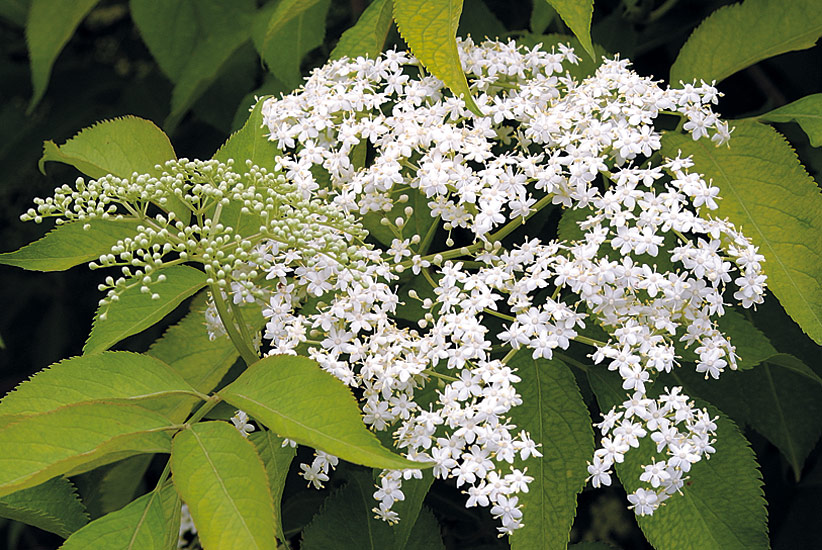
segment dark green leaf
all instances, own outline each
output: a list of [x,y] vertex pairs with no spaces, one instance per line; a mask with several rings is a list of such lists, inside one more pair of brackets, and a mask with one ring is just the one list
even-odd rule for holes
[[282,526],[282,516],[281,512],[282,496],[289,468],[293,459],[296,455],[296,448],[287,445],[283,446],[283,439],[275,436],[269,429],[250,434],[249,439],[255,446],[258,454],[264,465],[272,495],[276,522],[277,536],[280,541],[286,541]]
[[[445,550],[442,538],[440,525],[431,510],[424,506],[413,526],[407,545],[404,550]],[[395,526],[395,539],[397,530]]]
[[10,494],[0,498],[0,517],[16,520],[54,533],[65,538],[88,522],[88,518],[85,508],[77,496],[73,484],[64,478],[58,477],[39,485]]
[[392,23],[393,0],[374,0],[363,12],[354,26],[346,30],[330,55],[330,59],[334,60],[343,57],[355,58],[361,56],[366,56],[374,60],[381,53]]
[[144,476],[153,458],[151,454],[141,454],[110,464],[95,469],[72,478],[79,492],[91,518],[95,519],[122,508],[133,500],[135,495],[141,487]]

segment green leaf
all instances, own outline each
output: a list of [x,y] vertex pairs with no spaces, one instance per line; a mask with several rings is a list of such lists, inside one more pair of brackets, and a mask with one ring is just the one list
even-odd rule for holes
[[0,403],[0,426],[5,425],[16,416],[35,414],[50,411],[66,405],[99,400],[126,402],[144,407],[168,415],[179,408],[182,401],[187,412],[196,396],[190,395],[195,391],[182,378],[167,365],[149,356],[123,351],[81,356],[61,361],[38,373],[5,396]]
[[805,377],[790,370],[765,362],[749,372],[726,372],[717,380],[707,380],[690,369],[677,369],[676,374],[691,392],[708,400],[726,412],[741,424],[750,426],[779,448],[791,466],[798,482],[805,461],[822,434],[822,389],[819,385],[808,384]]
[[176,154],[166,134],[151,121],[130,115],[100,122],[83,130],[59,147],[52,141],[44,141],[44,151],[39,163],[40,171],[45,174],[44,166],[47,161],[54,161],[69,164],[88,176],[95,179],[110,174],[123,178],[129,178],[136,172],[141,174],[146,173],[155,176],[160,176],[163,170],[154,167],[176,158]]
[[274,505],[265,469],[253,445],[228,423],[215,421],[197,423],[176,435],[173,441],[171,464],[173,482],[189,509],[203,547],[224,550],[276,550],[276,526]]
[[26,38],[32,75],[33,96],[28,109],[29,114],[45,93],[53,64],[60,52],[71,37],[79,24],[100,0],[79,0],[68,2],[57,0],[33,0],[29,8],[26,30]]
[[301,545],[302,550],[324,550],[332,548],[336,550],[382,550],[395,548],[392,530],[387,523],[375,518],[372,509],[378,505],[372,496],[375,489],[371,476],[366,472],[358,469],[352,471],[347,484],[327,498],[321,510],[304,530]]
[[0,517],[16,520],[56,534],[64,538],[88,523],[88,517],[83,505],[77,496],[73,485],[66,478],[56,477],[42,484],[10,494],[0,498]]
[[780,134],[771,128],[756,122],[739,120],[729,147],[716,147],[706,140],[694,141],[685,134],[665,133],[662,139],[662,154],[673,158],[681,150],[684,155],[691,155],[700,171],[720,188],[719,208],[713,215],[729,219],[759,247],[766,260],[763,266],[768,277],[768,285],[790,316],[817,344],[822,344],[822,241],[822,195],[813,179],[808,176],[790,146]]
[[[395,550],[410,550],[415,547],[424,548],[417,539],[420,534],[417,530],[417,525],[421,522],[428,523],[427,519],[422,518],[427,510],[423,510],[423,502],[434,480],[431,470],[425,470],[421,479],[411,478],[402,482],[402,490],[406,500],[396,502],[391,509],[400,515],[400,523],[392,527]],[[437,526],[437,540],[442,544],[439,535],[439,529]],[[375,502],[372,507],[376,506]]]
[[460,37],[472,36],[476,44],[487,38],[495,40],[505,36],[507,31],[504,25],[488,7],[484,0],[464,0],[462,12],[457,33]]
[[[706,548],[720,548],[724,550],[747,550],[768,549],[767,516],[762,488],[762,479],[754,455],[748,443],[735,424],[717,409],[694,398],[697,408],[706,407],[712,417],[717,416],[716,452],[709,459],[695,463],[688,474],[689,479],[681,494],[675,494],[651,516],[637,516],[637,520],[647,539],[655,548],[699,550]],[[621,380],[616,374],[592,366],[588,371],[588,378],[601,409],[606,411],[629,397],[621,387]],[[626,454],[624,463],[618,464],[616,470],[620,480],[627,491],[632,492],[640,486],[639,478],[643,464],[648,464],[656,446],[648,436],[641,440],[639,449],[632,449]]]
[[220,382],[239,356],[238,351],[227,336],[210,340],[204,323],[206,306],[204,293],[195,299],[190,312],[178,323],[168,328],[161,338],[153,343],[147,354],[166,363],[185,380],[200,392],[208,393]]
[[758,116],[757,120],[772,122],[795,122],[799,124],[808,136],[812,147],[822,147],[822,93],[805,96],[798,100]]
[[576,498],[585,486],[586,464],[594,453],[594,438],[589,414],[570,369],[558,360],[534,360],[528,351],[520,351],[509,364],[522,380],[516,385],[523,403],[512,410],[510,417],[517,430],[525,430],[540,447],[542,458],[532,458],[526,461],[517,460],[516,465],[519,469],[527,468],[528,475],[535,477],[527,493],[519,493],[519,501],[526,511],[522,528],[514,532],[510,539],[512,550],[564,548],[569,542],[570,531],[576,512]]
[[[584,48],[580,42],[576,37],[570,35],[553,33],[549,34],[540,34],[524,33],[517,39],[517,43],[524,46],[532,47],[542,43],[541,49],[548,51],[560,44],[568,44],[577,52]],[[610,56],[609,52],[599,44],[593,44],[594,57],[582,56],[581,55],[577,65],[567,64],[563,67],[571,76],[580,81],[594,74],[597,68],[601,65],[603,56]]]
[[783,53],[812,47],[822,32],[822,13],[817,0],[797,0],[782,3],[771,0],[747,0],[742,3],[721,7],[708,17],[696,28],[680,51],[671,69],[670,78],[671,83],[700,79],[710,82],[715,80],[719,81],[757,62]]
[[120,240],[136,235],[138,222],[131,220],[110,220],[95,219],[84,222],[78,221],[58,225],[40,239],[23,247],[16,251],[0,254],[0,264],[10,265],[29,270],[44,271],[62,271],[83,263],[98,259],[101,255],[110,253],[112,247]]
[[59,550],[169,550],[176,547],[179,530],[181,505],[180,500],[172,485],[161,490],[149,492],[118,511],[110,513],[90,523],[69,537]]
[[381,53],[392,23],[393,0],[374,0],[361,14],[356,24],[345,31],[330,55],[331,61],[344,57],[353,58],[364,56],[374,59]]
[[120,509],[132,501],[143,483],[143,478],[153,458],[152,454],[140,454],[114,463],[108,464],[72,478],[91,518],[96,519],[116,510]]
[[[419,516],[414,524],[405,550],[445,550],[442,538],[440,525],[432,512],[425,506],[420,512]],[[397,529],[395,526],[395,540]]]
[[332,375],[322,370],[316,362],[304,357],[283,355],[267,357],[250,366],[237,380],[219,392],[222,398],[257,419],[278,435],[329,453],[353,463],[386,469],[427,468],[429,464],[410,461],[386,449],[364,425],[356,401],[348,388]]
[[573,33],[579,40],[582,46],[592,59],[597,59],[591,37],[591,26],[594,4],[594,0],[544,0],[547,1]]
[[269,132],[267,128],[263,126],[262,109],[263,104],[270,96],[266,96],[259,99],[252,110],[250,116],[241,129],[234,133],[229,138],[212,157],[225,164],[230,158],[235,160],[234,169],[240,171],[245,170],[245,160],[249,161],[274,173],[276,164],[274,159],[281,154],[275,143],[268,139]]
[[325,34],[325,22],[330,0],[282,0],[264,7],[255,18],[252,34],[254,44],[268,68],[279,80],[292,88],[299,87],[303,80],[300,68],[301,62],[305,54],[322,44]]
[[532,32],[536,34],[539,34],[545,31],[549,24],[553,21],[557,14],[547,1],[540,0],[536,0],[533,2],[529,25]]
[[822,386],[822,378],[814,371],[799,359],[789,354],[780,353],[768,358],[770,364],[781,367],[800,375]]
[[[206,284],[206,277],[203,272],[195,268],[183,265],[175,265],[158,270],[152,274],[156,277],[163,273],[167,277],[165,281],[152,283],[151,293],[141,293],[139,284],[122,292],[119,299],[107,306],[107,310],[98,309],[89,337],[83,349],[84,354],[89,355],[103,351],[126,337],[136,334],[158,322],[186,299]],[[158,293],[161,298],[154,300],[150,297],[152,293]],[[105,319],[100,318],[105,313]]]
[[137,406],[107,402],[94,402],[70,405],[51,411],[28,416],[23,420],[0,428],[0,448],[4,449],[0,457],[0,496],[38,485],[53,477],[66,473],[77,473],[136,454],[169,452],[171,422],[164,416]]
[[282,526],[282,516],[281,512],[282,498],[287,476],[291,462],[296,455],[296,448],[287,445],[283,446],[283,439],[278,437],[268,430],[262,430],[250,435],[249,439],[255,446],[258,454],[264,465],[273,499],[274,513],[276,520],[276,527],[277,537],[281,542],[286,540]]
[[[190,55],[186,56],[186,62],[175,82],[171,100],[171,112],[163,125],[169,128],[176,128],[183,116],[212,83],[222,71],[226,63],[238,49],[244,45],[251,37],[251,26],[255,9],[255,1],[249,0],[226,2],[219,0],[191,0],[199,13],[208,13],[200,21],[209,20],[209,26],[198,33],[198,39]],[[180,17],[179,23],[184,25],[192,23]],[[173,9],[173,3],[166,3]]]
[[462,0],[394,0],[394,17],[398,30],[413,54],[432,75],[438,78],[457,96],[462,98],[469,110],[479,116],[481,114],[470,93],[465,75],[463,72],[456,44],[456,34],[462,9]]
[[[431,225],[439,222],[433,221],[430,212],[429,202],[424,193],[416,189],[393,190],[389,192],[393,205],[390,211],[369,212],[361,218],[363,226],[369,231],[369,235],[388,247],[396,236],[389,228],[381,223],[382,218],[386,218],[393,222],[399,217],[405,218],[404,209],[410,206],[414,209],[414,213],[400,231],[404,239],[417,234],[423,239],[429,230],[434,230]],[[402,202],[398,199],[404,195],[409,198],[406,202]]]

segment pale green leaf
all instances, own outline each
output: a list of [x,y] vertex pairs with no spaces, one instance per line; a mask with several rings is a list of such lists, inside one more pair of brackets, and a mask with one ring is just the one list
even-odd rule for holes
[[696,28],[680,51],[670,71],[670,81],[674,83],[699,79],[709,82],[719,81],[757,62],[783,53],[812,47],[822,33],[822,11],[817,0],[793,0],[789,2],[780,2],[772,0],[747,0],[742,3],[721,7],[708,17]]
[[276,526],[274,505],[265,469],[253,445],[228,423],[215,421],[197,423],[174,437],[171,461],[172,479],[180,495],[188,506],[204,548],[226,550],[276,550]]
[[791,147],[780,134],[770,127],[751,121],[735,121],[736,127],[729,147],[716,147],[706,140],[694,141],[685,134],[665,133],[662,140],[662,154],[674,158],[681,149],[683,156],[692,155],[697,168],[720,189],[719,209],[712,214],[729,219],[757,245],[767,261],[763,264],[770,288],[790,316],[816,343],[822,344],[822,241],[822,194],[813,179],[808,176]]
[[[176,265],[154,271],[154,277],[164,274],[168,278],[164,281],[152,283],[150,293],[141,293],[139,284],[122,292],[118,300],[99,309],[95,317],[91,332],[82,352],[87,355],[105,350],[126,337],[136,334],[158,322],[186,299],[206,284],[206,277],[203,272],[195,268],[182,265]],[[151,297],[152,293],[157,293],[160,297],[154,301]],[[105,312],[105,319],[100,318]]]
[[44,151],[39,163],[40,171],[45,173],[44,164],[49,161],[61,162],[73,166],[86,175],[95,179],[110,174],[123,178],[129,178],[134,173],[145,173],[158,176],[162,173],[162,169],[156,169],[155,165],[163,165],[166,161],[176,159],[176,154],[166,134],[151,121],[130,115],[103,121],[84,129],[59,147],[52,141],[44,141]]
[[798,100],[763,114],[756,118],[761,121],[776,122],[788,122],[793,121],[799,124],[808,136],[812,146],[817,147],[822,146],[822,93],[805,96]]
[[573,33],[579,40],[585,50],[592,59],[597,59],[591,37],[591,26],[594,4],[594,0],[543,0],[547,1]]
[[241,129],[234,133],[229,138],[212,157],[221,162],[225,163],[230,159],[234,160],[234,170],[239,171],[245,170],[245,161],[249,160],[254,164],[274,173],[276,164],[275,158],[281,154],[275,143],[268,139],[269,131],[263,124],[262,113],[263,103],[269,98],[266,96],[259,99],[252,110],[250,116]]
[[137,454],[169,452],[171,423],[165,416],[138,406],[109,402],[93,402],[66,406],[52,411],[26,416],[24,420],[0,428],[0,489],[0,496],[38,485],[53,477],[63,474],[80,473],[97,466]]
[[477,115],[481,114],[470,93],[465,75],[462,69],[456,43],[456,34],[462,9],[462,0],[394,0],[394,17],[398,30],[413,54],[432,75],[438,78],[457,96],[462,98],[468,109]]
[[[292,0],[281,0],[280,2],[270,4],[263,8],[256,17],[252,33],[254,44],[271,73],[290,88],[297,88],[303,81],[300,69],[301,62],[306,53],[321,45],[325,36],[325,20],[331,0],[301,0],[296,3]],[[283,10],[288,6],[288,11]]]
[[138,222],[131,220],[110,220],[94,219],[86,222],[77,221],[59,225],[50,231],[42,238],[27,245],[16,251],[0,254],[0,264],[11,265],[29,270],[44,271],[62,271],[83,263],[96,260],[102,255],[110,253],[112,247],[120,240],[136,235]]
[[689,391],[708,400],[741,424],[750,426],[774,444],[783,454],[791,466],[797,482],[805,461],[822,433],[822,388],[815,384],[808,384],[805,377],[793,371],[766,362],[749,371],[743,372],[726,372],[717,380],[705,380],[702,376],[690,369],[679,369],[675,372],[680,384],[684,384]]
[[188,410],[196,398],[192,395],[195,391],[182,378],[167,365],[156,359],[142,354],[120,351],[76,357],[61,361],[36,374],[30,379],[22,383],[0,401],[0,426],[7,424],[6,418],[45,412],[67,405],[98,400],[114,400],[142,406],[169,415],[180,408],[182,402]]
[[283,530],[281,510],[283,492],[291,463],[296,454],[296,448],[289,445],[283,446],[283,439],[275,435],[269,430],[261,430],[250,435],[249,439],[255,446],[258,454],[264,465],[273,500],[274,512],[276,522],[277,536],[280,541],[286,540]]
[[224,400],[243,410],[279,435],[329,453],[353,463],[387,469],[426,468],[429,464],[410,461],[386,449],[364,425],[356,401],[348,388],[332,375],[322,370],[316,362],[304,357],[282,355],[267,357],[252,365],[235,381],[218,393]]
[[120,509],[132,501],[143,483],[144,476],[153,458],[152,454],[140,454],[114,463],[108,464],[72,478],[91,518],[96,519],[116,510]]
[[511,550],[519,550],[563,548],[567,545],[576,510],[577,496],[583,489],[587,473],[586,466],[594,451],[594,441],[590,415],[577,386],[574,376],[566,365],[556,360],[534,360],[529,351],[520,351],[509,364],[520,378],[517,388],[523,403],[512,410],[509,416],[519,430],[525,430],[540,447],[542,458],[531,458],[525,461],[518,460],[516,466],[521,469],[527,468],[528,475],[534,478],[527,493],[521,493],[517,496],[525,511],[524,525],[510,536]]
[[146,353],[166,363],[197,390],[205,393],[209,392],[216,386],[238,358],[239,354],[236,348],[228,337],[224,336],[211,340],[208,335],[205,323],[205,293],[195,298],[190,312],[178,323],[168,328],[161,338],[154,342]]
[[26,28],[26,38],[29,54],[29,60],[32,76],[33,95],[29,107],[29,112],[35,107],[45,93],[54,61],[74,33],[77,26],[100,0],[76,0],[67,2],[62,0],[32,0],[28,13]]
[[0,498],[0,517],[16,520],[56,534],[64,538],[88,523],[88,517],[82,502],[78,499],[73,485],[66,478],[56,477],[42,484],[10,494]]
[[173,486],[168,486],[158,491],[152,491],[135,500],[120,510],[108,514],[90,523],[69,537],[59,550],[170,550],[176,547],[179,530],[181,502]]
[[345,31],[330,55],[330,59],[334,60],[343,57],[355,58],[361,56],[366,56],[373,60],[380,54],[383,48],[392,23],[393,0],[374,0],[361,14],[356,24]]
[[[647,539],[656,548],[683,550],[702,550],[708,548],[727,550],[768,550],[767,515],[762,488],[762,479],[754,455],[747,441],[734,423],[714,407],[695,399],[697,408],[707,407],[711,417],[717,417],[716,451],[710,458],[694,464],[688,474],[689,479],[681,494],[672,495],[652,516],[637,516],[637,520]],[[606,411],[630,397],[621,387],[622,380],[617,374],[598,367],[588,369],[588,378],[601,409]],[[632,449],[626,454],[624,463],[617,464],[616,472],[627,491],[632,492],[640,486],[639,476],[642,472],[642,465],[649,463],[657,446],[648,436],[641,440],[639,449]]]
[[372,510],[377,504],[372,495],[375,490],[371,475],[359,469],[351,472],[347,484],[327,498],[321,510],[304,530],[300,549],[307,550],[382,550],[395,548],[392,530],[388,524],[374,517]]

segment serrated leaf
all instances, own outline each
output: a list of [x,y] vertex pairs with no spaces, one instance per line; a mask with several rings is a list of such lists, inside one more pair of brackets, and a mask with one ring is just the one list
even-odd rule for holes
[[208,393],[216,386],[238,358],[239,353],[227,335],[210,341],[205,324],[205,294],[194,299],[191,310],[180,322],[168,328],[161,338],[155,341],[146,353],[166,363],[185,380],[200,392]]
[[578,39],[585,50],[592,59],[596,60],[595,50],[591,38],[591,26],[594,4],[594,0],[546,0]]
[[249,439],[255,446],[258,454],[264,465],[272,497],[277,536],[280,541],[286,541],[282,526],[282,516],[281,512],[282,498],[288,472],[292,461],[296,454],[296,448],[287,445],[283,446],[283,439],[275,435],[268,429],[250,434]]
[[98,259],[101,255],[110,253],[112,246],[122,239],[136,235],[138,222],[131,220],[110,220],[94,219],[86,222],[78,221],[59,225],[47,233],[44,237],[25,246],[16,251],[0,254],[0,264],[10,265],[29,270],[44,271],[62,271],[83,263]]
[[66,478],[56,477],[42,484],[10,494],[0,498],[0,517],[16,520],[56,534],[64,538],[88,523],[88,517],[84,506],[77,496],[73,485]]
[[345,31],[330,55],[330,59],[334,60],[343,57],[353,58],[364,56],[374,59],[381,53],[392,24],[393,0],[374,0],[361,14],[356,24]]
[[[402,481],[402,491],[406,499],[396,502],[391,509],[399,514],[400,522],[392,527],[395,550],[409,550],[420,547],[416,538],[421,534],[416,529],[421,520],[427,524],[427,519],[420,518],[424,515],[423,502],[434,480],[431,470],[425,470],[421,479],[413,478]],[[431,539],[441,541],[437,528],[437,539]]]
[[783,53],[812,47],[822,33],[822,13],[817,0],[797,0],[782,3],[771,0],[747,0],[742,3],[721,7],[704,20],[694,31],[680,51],[671,69],[670,78],[671,83],[700,79],[710,82],[714,80],[720,81],[736,72],[760,61]]
[[460,61],[456,43],[456,34],[462,9],[462,0],[394,0],[394,17],[398,30],[413,54],[431,74],[441,80],[457,97],[461,97],[469,110],[479,116],[481,114],[470,93],[465,75]]
[[49,80],[53,63],[80,23],[96,4],[100,0],[79,0],[68,2],[57,0],[32,0],[28,13],[26,25],[26,41],[28,46],[30,67],[32,75],[33,96],[29,105],[28,112],[32,111],[44,94]]
[[112,174],[121,178],[129,178],[135,172],[158,176],[163,172],[154,167],[176,158],[176,154],[166,134],[151,121],[130,115],[100,122],[83,130],[59,147],[52,141],[44,141],[44,152],[38,163],[41,172],[45,174],[44,166],[47,161],[61,162],[73,166],[91,178],[99,178],[108,174]]
[[360,469],[351,472],[347,484],[327,498],[321,510],[304,530],[301,542],[301,550],[324,550],[332,548],[336,550],[380,550],[395,548],[392,531],[388,524],[375,518],[372,510],[377,504],[372,495],[375,489],[371,476]]
[[73,477],[72,480],[75,484],[91,519],[97,519],[109,513],[120,509],[132,501],[143,481],[144,476],[153,458],[151,454],[142,454],[97,468],[91,471]]
[[306,53],[321,45],[325,36],[325,20],[331,0],[281,0],[280,2],[267,5],[256,16],[252,33],[253,41],[257,50],[270,71],[282,82],[292,88],[298,87],[303,79],[300,70],[300,64]]
[[[175,265],[158,270],[152,273],[155,278],[163,273],[167,277],[165,281],[152,283],[150,293],[142,293],[138,285],[123,291],[117,301],[98,309],[89,337],[83,349],[83,353],[88,355],[104,351],[124,338],[136,334],[158,322],[175,308],[184,300],[206,285],[206,277],[203,272],[195,268],[183,265]],[[157,293],[160,297],[154,301],[151,297],[152,293]],[[101,319],[102,313],[106,315],[105,319]]]
[[817,147],[822,146],[822,94],[813,94],[758,116],[757,120],[772,122],[797,122],[807,135],[812,146]]
[[[768,549],[767,516],[762,488],[763,483],[753,451],[735,424],[717,409],[707,403],[694,399],[696,406],[700,408],[706,407],[712,417],[717,417],[716,451],[709,460],[702,460],[691,467],[687,484],[680,494],[673,495],[652,516],[637,516],[637,520],[647,539],[656,548],[695,550],[718,548],[725,550],[747,550]],[[630,397],[621,388],[621,380],[618,375],[592,366],[587,372],[589,381],[602,410],[606,410]],[[639,449],[631,449],[625,456],[625,461],[616,467],[617,475],[627,491],[632,492],[640,486],[639,476],[642,472],[642,464],[648,464],[656,446],[648,436],[641,440]]]
[[275,512],[265,469],[253,445],[228,423],[214,421],[197,423],[176,435],[173,441],[171,464],[174,486],[188,506],[204,549],[237,550],[277,550]]
[[266,357],[251,366],[231,384],[218,393],[223,399],[257,419],[278,435],[329,453],[353,463],[386,469],[427,468],[429,464],[410,461],[395,454],[381,445],[375,436],[363,424],[360,410],[350,390],[332,375],[322,370],[316,362],[305,357],[283,355]]
[[275,158],[282,154],[274,143],[268,139],[269,131],[263,124],[262,109],[264,102],[271,96],[264,96],[259,99],[252,110],[250,116],[241,129],[234,133],[229,138],[212,157],[221,162],[225,163],[230,159],[235,160],[234,169],[241,171],[245,169],[245,161],[249,159],[252,163],[271,171],[275,171]]
[[0,484],[0,496],[38,485],[57,475],[82,472],[97,466],[141,453],[157,453],[168,452],[170,448],[170,436],[167,432],[173,425],[166,417],[138,406],[107,402],[93,402],[65,406],[48,412],[26,416],[24,420],[0,428]]
[[180,520],[180,500],[173,486],[168,486],[158,491],[152,491],[135,500],[120,510],[108,514],[90,523],[69,537],[59,550],[169,550],[176,547]]
[[534,478],[527,493],[517,494],[524,510],[523,527],[515,531],[509,538],[512,550],[519,550],[563,548],[567,545],[576,510],[576,498],[585,485],[586,463],[594,453],[594,441],[590,415],[577,386],[574,376],[566,365],[557,360],[534,360],[529,351],[520,351],[509,364],[522,380],[515,386],[522,399],[522,404],[514,408],[509,415],[518,430],[525,430],[540,447],[542,457],[515,461],[516,468],[527,469],[527,473]]
[[168,415],[180,409],[181,401],[188,410],[196,397],[192,395],[195,391],[182,378],[167,365],[158,360],[145,355],[123,351],[76,357],[61,361],[38,373],[18,386],[0,401],[0,427],[19,415],[28,415],[50,411],[66,405],[98,400],[116,400],[142,406]]
[[766,260],[763,265],[770,288],[790,316],[817,344],[822,344],[822,241],[822,195],[813,179],[808,176],[789,144],[774,129],[756,122],[739,120],[729,147],[716,147],[706,140],[694,141],[684,134],[664,133],[662,140],[662,154],[674,158],[680,149],[684,155],[692,155],[697,168],[720,189],[719,209],[712,215],[729,219],[759,247]]
[[[427,507],[423,507],[413,527],[405,550],[446,550],[442,540],[441,529],[436,517]],[[396,537],[396,527],[395,529],[395,539]]]
[[798,482],[805,461],[822,433],[822,389],[818,385],[808,384],[805,377],[790,370],[765,362],[751,371],[735,373],[731,372],[724,373],[719,380],[707,380],[689,369],[678,369],[675,373],[688,390],[708,400],[726,412],[741,424],[749,426],[761,434],[780,450],[791,466]]

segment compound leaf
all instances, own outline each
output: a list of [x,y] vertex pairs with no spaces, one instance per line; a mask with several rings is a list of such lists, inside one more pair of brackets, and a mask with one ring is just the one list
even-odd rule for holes
[[88,523],[88,518],[85,508],[75,492],[75,487],[66,479],[59,476],[39,485],[0,497],[0,517],[16,520],[56,534],[65,538]]
[[519,352],[509,364],[521,379],[516,387],[522,398],[522,404],[512,410],[511,419],[518,430],[525,430],[540,447],[542,458],[531,458],[527,461],[517,460],[516,467],[524,469],[534,478],[527,493],[518,494],[519,500],[528,514],[523,527],[514,532],[510,539],[512,550],[562,548],[567,545],[576,509],[576,497],[585,485],[586,463],[594,453],[594,441],[590,417],[573,375],[565,364],[556,360],[534,360],[528,352]]
[[89,177],[95,179],[110,174],[123,178],[129,178],[135,172],[158,176],[163,172],[154,167],[176,158],[176,154],[166,134],[151,121],[130,115],[97,123],[83,130],[59,147],[52,141],[44,141],[44,151],[39,163],[40,171],[45,173],[44,166],[47,161],[61,162],[73,166]]
[[250,434],[249,439],[255,446],[258,454],[264,465],[272,497],[276,521],[277,536],[280,541],[286,541],[282,526],[281,509],[283,492],[290,465],[296,454],[296,448],[289,445],[283,445],[283,439],[274,435],[269,429]]
[[176,547],[179,530],[181,505],[180,500],[173,486],[168,486],[158,491],[152,491],[140,497],[121,509],[110,513],[90,523],[69,537],[59,550],[166,550]]
[[111,220],[93,219],[86,221],[77,221],[58,225],[43,237],[15,251],[0,254],[0,264],[16,266],[27,270],[44,271],[62,271],[83,263],[98,259],[101,255],[110,253],[112,247],[120,240],[136,235],[138,222],[131,220]]
[[740,120],[735,123],[736,127],[729,147],[717,147],[705,140],[694,141],[684,134],[666,133],[663,137],[662,153],[673,158],[679,151],[692,157],[702,173],[720,188],[719,208],[714,214],[721,218],[728,218],[756,244],[766,259],[764,266],[769,286],[789,315],[817,344],[822,344],[822,241],[822,195],[813,179],[808,176],[789,144],[774,129],[756,122]]
[[47,412],[25,416],[23,420],[0,427],[0,447],[4,450],[0,457],[0,496],[38,485],[56,476],[66,473],[77,473],[136,454],[169,452],[171,439],[167,432],[173,425],[166,417],[138,406],[108,402],[93,402],[70,405]]
[[[689,479],[681,494],[672,495],[652,516],[637,516],[637,520],[647,539],[654,547],[678,550],[698,550],[706,548],[721,548],[725,550],[765,550],[769,548],[767,529],[767,515],[762,487],[763,483],[754,454],[745,438],[734,423],[717,409],[694,398],[696,406],[707,409],[711,417],[716,417],[717,431],[714,455],[693,465],[688,475]],[[631,449],[625,456],[625,461],[616,468],[617,475],[628,492],[634,492],[640,485],[639,476],[643,470],[642,466],[651,462],[656,444],[648,437],[641,439],[639,449]],[[588,370],[588,378],[601,409],[606,411],[629,397],[621,388],[621,379],[615,374],[593,367]]]
[[393,0],[374,0],[361,14],[356,24],[345,31],[330,55],[330,59],[334,60],[343,57],[354,58],[364,56],[374,59],[381,53],[392,23]]
[[394,0],[394,17],[398,30],[413,54],[431,74],[438,78],[457,96],[465,101],[467,108],[477,115],[481,114],[470,93],[465,75],[462,68],[456,43],[456,34],[462,9],[462,0]]
[[274,505],[265,469],[253,445],[228,423],[219,421],[197,423],[176,435],[173,441],[171,464],[174,485],[187,505],[198,531],[203,547],[224,550],[276,550],[276,526]]
[[[195,268],[183,265],[175,265],[158,270],[153,274],[155,278],[162,274],[166,276],[166,281],[151,283],[151,292],[145,293],[141,292],[139,283],[122,292],[118,300],[99,308],[95,317],[91,332],[83,349],[84,354],[88,355],[104,351],[114,344],[153,325],[174,309],[184,300],[206,285],[206,277],[203,272]],[[152,293],[159,294],[159,299],[152,299]]]
[[235,381],[219,392],[222,398],[234,406],[245,411],[279,435],[329,453],[354,463],[386,469],[425,468],[429,464],[410,461],[383,447],[375,436],[363,424],[360,410],[350,390],[332,375],[322,370],[316,362],[305,357],[283,355],[266,357],[252,365]]
[[54,62],[62,49],[74,33],[75,29],[96,4],[100,0],[79,0],[68,2],[57,0],[32,0],[28,13],[26,25],[26,38],[32,75],[33,96],[29,106],[29,112],[35,107],[42,97],[46,90]]
[[817,147],[822,146],[822,93],[810,95],[761,115],[757,117],[759,121],[778,122],[788,122],[793,121],[799,124],[808,136],[812,146]]
[[782,3],[769,0],[747,0],[743,3],[721,7],[704,20],[694,31],[681,49],[670,71],[671,83],[700,79],[710,82],[714,80],[720,81],[736,72],[760,61],[783,53],[812,47],[822,32],[822,13],[816,0],[798,0]]

